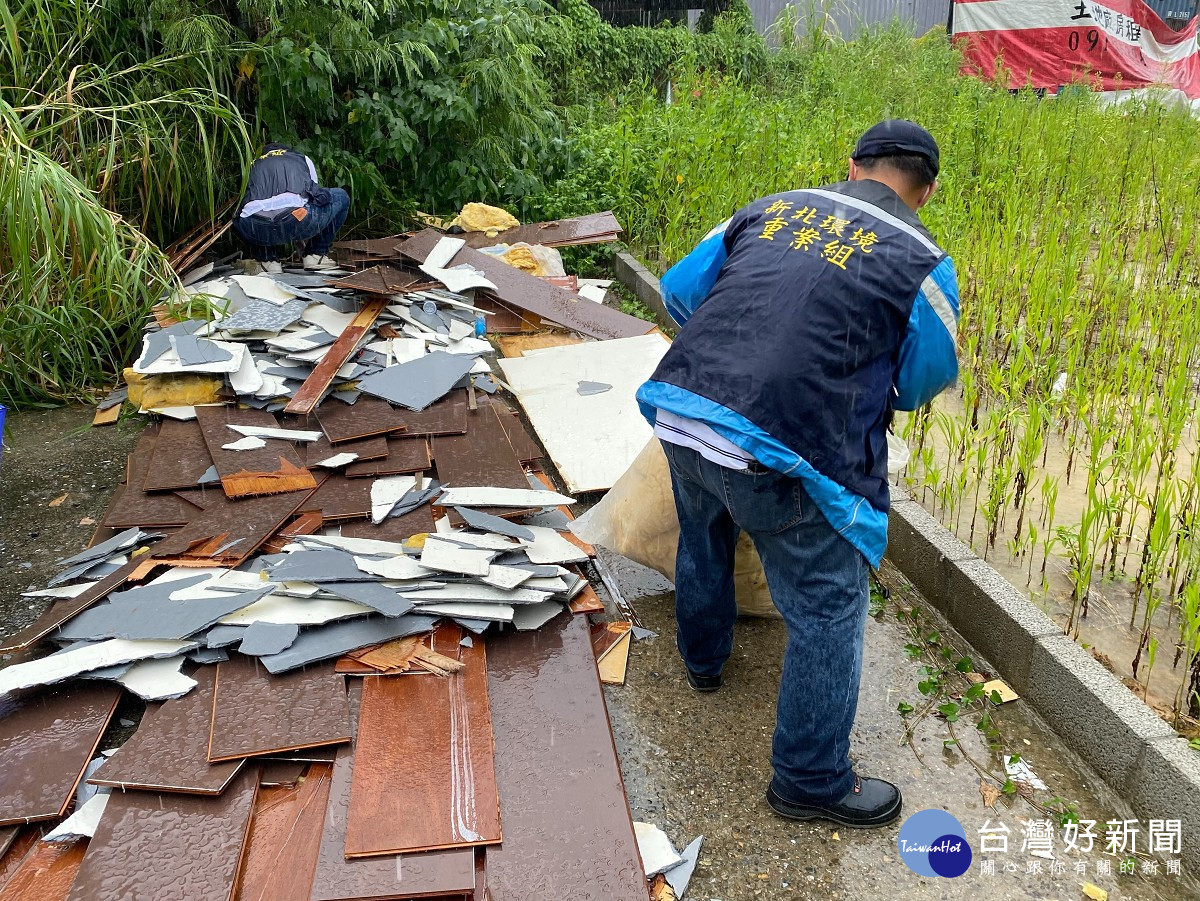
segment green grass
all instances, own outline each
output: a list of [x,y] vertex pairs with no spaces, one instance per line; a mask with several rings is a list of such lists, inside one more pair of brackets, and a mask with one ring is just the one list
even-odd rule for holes
[[[1068,564],[1075,605],[1068,628],[1077,635],[1094,577],[1126,577],[1136,588],[1131,628],[1142,649],[1131,665],[1145,681],[1151,657],[1185,675],[1175,708],[1190,710],[1200,679],[1193,625],[1183,597],[1200,582],[1200,457],[1194,453],[1200,354],[1197,229],[1200,218],[1200,123],[1151,99],[1109,109],[1084,90],[1051,101],[1009,92],[959,74],[960,61],[941,34],[917,40],[893,28],[848,44],[818,38],[774,58],[768,78],[757,84],[702,78],[677,86],[670,108],[654,97],[633,95],[613,108],[596,108],[578,133],[576,165],[546,204],[559,213],[612,207],[626,228],[630,245],[661,270],[684,256],[709,229],[751,199],[781,190],[843,179],[849,153],[864,128],[885,117],[910,117],[932,130],[942,148],[941,188],[922,218],[957,261],[963,309],[959,340],[962,373],[952,402],[899,421],[915,455],[906,478],[938,516],[983,551],[1028,561],[1032,580],[1034,556],[1060,554]],[[1079,499],[1080,512],[1063,514],[1066,495]],[[1065,465],[1046,464],[1052,450]],[[1062,393],[1051,390],[1065,372]]]

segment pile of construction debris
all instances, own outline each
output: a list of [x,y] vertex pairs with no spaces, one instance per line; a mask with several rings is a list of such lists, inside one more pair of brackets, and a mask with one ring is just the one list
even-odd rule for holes
[[[97,422],[114,421],[127,404],[151,416],[90,547],[66,560],[48,587],[29,593],[53,602],[32,625],[2,641],[0,676],[0,898],[75,899],[456,899],[647,898],[647,886],[616,760],[595,661],[619,683],[633,630],[627,621],[588,623],[605,609],[587,577],[604,571],[592,548],[568,531],[573,503],[539,467],[545,458],[490,367],[491,342],[530,338],[530,355],[609,345],[627,362],[630,339],[653,341],[631,373],[652,365],[666,343],[651,325],[580,294],[572,277],[535,275],[475,247],[570,244],[612,240],[620,231],[611,213],[516,228],[498,235],[445,235],[436,230],[335,246],[341,271],[250,276],[210,263],[183,274],[184,293],[163,300],[120,390],[99,406]],[[621,371],[602,385],[568,382],[583,410],[614,410],[612,394],[624,397],[619,416],[592,421],[594,439],[640,448]],[[544,402],[536,409],[538,435],[571,450],[584,436],[557,434]],[[545,367],[527,379],[534,395]],[[571,359],[554,368],[572,379]]]

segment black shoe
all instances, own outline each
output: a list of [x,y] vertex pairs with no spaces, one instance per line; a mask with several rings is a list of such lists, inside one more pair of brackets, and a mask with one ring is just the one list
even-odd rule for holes
[[690,687],[697,692],[713,692],[720,688],[722,684],[722,675],[710,676],[697,675],[685,667],[687,675],[687,680]]
[[799,804],[783,799],[770,786],[767,791],[766,800],[770,807],[781,816],[796,820],[827,819],[847,827],[858,828],[868,828],[886,825],[898,817],[902,808],[902,797],[898,788],[890,783],[880,779],[866,778],[861,779],[856,775],[853,789],[834,804],[826,806]]

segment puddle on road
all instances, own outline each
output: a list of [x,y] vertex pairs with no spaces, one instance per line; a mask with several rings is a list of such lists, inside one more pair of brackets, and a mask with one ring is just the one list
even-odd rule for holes
[[[1116,860],[1103,854],[1104,822],[1134,816],[1021,700],[998,711],[1004,753],[1019,753],[1051,788],[1034,796],[1043,805],[1057,794],[1075,804],[1079,816],[1099,822],[1100,847],[1085,856],[1055,852],[1064,872],[1052,873],[1053,862],[1021,852],[1023,822],[1044,817],[1021,797],[1004,796],[993,811],[984,807],[976,764],[989,772],[1002,773],[1002,763],[975,727],[977,713],[964,714],[955,728],[962,751],[943,746],[950,736],[942,719],[927,717],[918,724],[909,746],[897,703],[921,703],[919,663],[904,655],[910,637],[892,613],[868,623],[859,711],[852,741],[852,754],[861,773],[895,781],[905,794],[905,817],[920,809],[945,809],[960,820],[976,858],[971,871],[952,882],[916,876],[900,861],[896,844],[901,821],[878,830],[849,830],[825,822],[797,823],[777,818],[764,803],[785,628],[780,620],[739,620],[724,687],[709,696],[689,691],[674,644],[673,595],[662,578],[624,559],[606,557],[644,623],[661,637],[633,645],[626,685],[605,690],[633,816],[661,826],[679,848],[701,833],[706,839],[688,897],[729,901],[788,898],[839,899],[887,898],[940,899],[1078,898],[1081,881],[1093,881],[1110,891],[1110,899],[1200,898],[1194,885],[1172,876],[1120,877],[1096,875],[1096,864]],[[996,876],[979,873],[980,830],[988,823],[1008,828],[1009,853],[985,855],[996,861]],[[902,590],[903,578],[893,570],[886,578],[896,586],[895,602],[918,603],[936,620],[935,612]],[[1086,877],[1074,871],[1078,859],[1088,865]],[[964,648],[940,619],[939,628]],[[1004,872],[1005,864],[1019,865],[1019,872]],[[1032,860],[1042,872],[1028,872]]]

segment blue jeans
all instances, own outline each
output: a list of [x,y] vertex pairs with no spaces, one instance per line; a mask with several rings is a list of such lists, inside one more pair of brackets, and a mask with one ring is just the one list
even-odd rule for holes
[[306,205],[307,214],[304,219],[298,220],[288,212],[272,220],[261,216],[237,217],[233,224],[234,231],[253,248],[254,258],[260,262],[277,261],[279,247],[296,242],[306,242],[306,254],[326,255],[336,235],[346,220],[349,207],[349,195],[342,188],[329,188],[330,202],[327,206]]
[[665,442],[680,526],[675,585],[678,648],[686,666],[697,675],[718,676],[731,654],[737,611],[734,594],[734,551],[740,529],[749,533],[761,559],[773,602],[785,620],[788,632],[772,747],[773,789],[784,799],[799,803],[832,804],[854,787],[848,740],[856,713],[866,618],[869,606],[868,565],[864,557],[831,527],[799,481],[774,471],[756,472],[730,470],[707,460],[694,450]]

